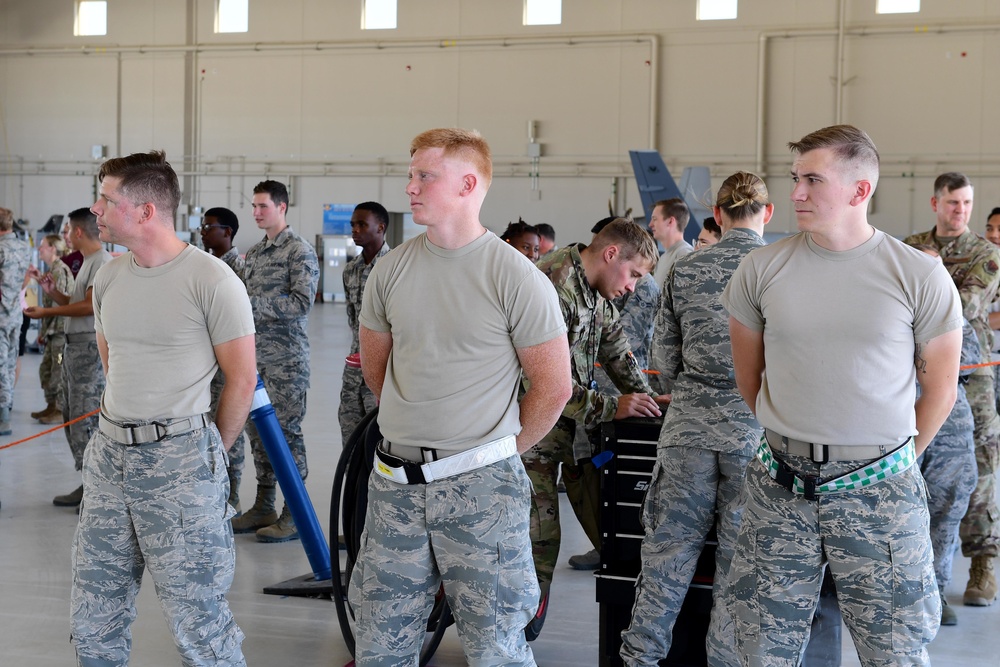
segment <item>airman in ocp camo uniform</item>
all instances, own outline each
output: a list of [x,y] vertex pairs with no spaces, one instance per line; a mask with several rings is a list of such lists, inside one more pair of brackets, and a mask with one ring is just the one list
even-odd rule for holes
[[[963,173],[947,172],[936,179],[931,204],[937,218],[934,230],[909,236],[905,242],[911,245],[928,244],[936,247],[959,292],[964,316],[971,324],[979,340],[982,358],[989,359],[994,337],[988,323],[989,307],[1000,285],[1000,250],[967,227],[973,208],[973,185]],[[1000,512],[996,497],[996,472],[1000,464],[1000,420],[997,410],[992,368],[978,369],[969,376],[966,391],[973,412],[978,480],[960,529],[963,555],[971,558],[969,581],[964,594],[964,604],[974,606],[991,605],[997,594],[994,561],[1000,551]]]
[[[531,524],[533,553],[543,599],[549,590],[562,534],[559,527],[556,476],[560,462],[571,503],[595,550],[601,546],[598,526],[599,480],[594,466],[587,457],[581,460],[572,451],[577,426],[591,429],[603,422],[635,416],[660,416],[660,411],[644,376],[630,349],[627,337],[616,319],[617,313],[608,300],[634,289],[636,282],[651,271],[656,260],[656,248],[648,233],[634,222],[619,217],[596,235],[590,246],[568,246],[541,260],[538,265],[555,286],[568,332],[573,378],[573,393],[554,427],[535,447],[521,456],[533,485]],[[617,397],[598,392],[593,370],[598,361],[624,395]]]

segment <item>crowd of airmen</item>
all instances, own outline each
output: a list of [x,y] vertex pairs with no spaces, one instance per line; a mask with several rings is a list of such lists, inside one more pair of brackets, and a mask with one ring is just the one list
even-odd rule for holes
[[[763,182],[753,174],[738,171],[725,181],[694,248],[683,239],[690,214],[681,199],[656,202],[647,232],[665,248],[658,259],[650,251],[647,239],[629,241],[631,221],[610,217],[596,224],[593,242],[556,249],[551,226],[511,223],[501,237],[531,260],[553,281],[568,331],[575,390],[553,430],[521,457],[533,484],[531,535],[541,599],[539,614],[546,606],[559,544],[557,471],[593,551],[570,558],[570,566],[588,570],[599,566],[598,477],[591,459],[597,452],[589,437],[599,423],[629,417],[666,415],[659,441],[658,461],[644,507],[643,567],[631,626],[623,634],[622,657],[628,665],[654,665],[669,652],[671,630],[709,530],[715,525],[719,535],[712,621],[707,641],[710,664],[739,665],[730,596],[723,593],[740,530],[746,470],[758,454],[763,431],[736,385],[724,290],[743,257],[764,243],[762,230],[774,211]],[[933,572],[940,598],[939,613],[918,612],[919,635],[929,642],[938,626],[958,623],[944,595],[960,533],[963,553],[973,559],[963,603],[972,606],[990,605],[997,595],[993,566],[997,545],[994,475],[998,450],[993,366],[972,367],[989,359],[993,335],[986,316],[1000,284],[1000,249],[969,229],[973,187],[964,175],[949,172],[937,179],[930,205],[938,220],[933,230],[907,238],[906,243],[940,258],[958,290],[964,320],[960,375],[955,374],[956,402],[929,449],[917,461],[928,489],[928,552],[933,551]],[[588,255],[605,248],[598,236],[611,223],[615,242],[649,261],[623,293],[605,293],[600,273],[587,274]],[[364,275],[386,246],[380,237],[356,260],[348,293],[360,302]],[[351,423],[355,424],[368,406],[358,393]],[[885,657],[876,650],[860,650],[864,662]],[[1000,243],[1000,210],[989,215]],[[919,659],[925,641],[906,653]],[[863,621],[848,616],[852,629]],[[938,610],[929,597],[922,604]],[[882,627],[872,620],[868,631]]]
[[[767,247],[762,234],[775,209],[761,178],[741,171],[724,180],[695,248],[683,239],[690,215],[682,200],[657,201],[647,230],[628,218],[611,216],[595,224],[591,241],[556,248],[551,226],[512,223],[500,238],[531,261],[554,293],[562,316],[572,387],[537,444],[517,449],[532,486],[528,530],[537,581],[521,591],[534,601],[523,622],[546,607],[560,543],[558,476],[594,549],[570,559],[571,566],[588,570],[600,565],[599,486],[592,435],[600,423],[636,417],[664,417],[654,472],[642,513],[645,536],[632,623],[623,634],[622,657],[627,665],[655,665],[669,652],[671,632],[707,534],[714,525],[718,535],[712,618],[706,644],[711,664],[795,665],[819,584],[813,565],[832,567],[863,664],[922,664],[937,627],[958,622],[943,595],[958,542],[972,563],[964,604],[989,606],[997,595],[993,564],[1000,541],[995,484],[1000,434],[992,366],[975,366],[989,359],[993,341],[990,314],[1000,281],[1000,208],[990,213],[987,240],[969,229],[974,187],[964,175],[948,172],[937,179],[930,205],[938,218],[933,230],[906,238],[906,243],[936,258],[925,258],[868,225],[864,209],[877,181],[878,155],[866,134],[849,126],[834,126],[794,142],[793,201],[802,234]],[[791,429],[763,428],[756,417],[780,412],[779,366],[764,342],[774,335],[772,322],[790,315],[768,301],[768,284],[807,253],[866,261],[882,252],[909,282],[902,289],[912,302],[904,328],[914,340],[892,342],[916,360],[898,375],[895,397],[920,394],[901,441],[820,444]],[[11,298],[29,278],[42,286],[46,302],[23,312],[45,322],[46,358],[41,375],[48,405],[34,417],[72,420],[100,407],[103,382],[100,320],[94,325],[94,278],[111,257],[104,249],[99,205],[71,212],[63,239],[48,236],[42,243],[48,274],[28,267],[27,245],[13,238],[11,213],[0,208],[0,297],[10,325],[0,337],[4,371],[0,376],[0,434],[8,432],[20,316]],[[265,236],[241,257],[234,242],[239,226],[236,215],[224,207],[207,210],[200,230],[203,246],[241,278],[252,308],[257,365],[303,479],[308,475],[302,425],[310,374],[307,317],[316,294],[319,271],[315,250],[286,224],[288,194],[283,184],[267,179],[253,190],[253,218]],[[901,609],[881,610],[877,603],[895,590],[868,563],[876,536],[862,535],[772,563],[775,590],[805,582],[794,598],[764,597],[758,575],[767,551],[764,520],[781,515],[786,533],[825,531],[805,518],[826,500],[851,497],[855,514],[878,521],[882,502],[911,502],[910,470],[922,470],[928,495],[888,539],[920,538],[890,556],[907,588],[932,583]],[[346,265],[343,277],[352,342],[344,372],[339,414],[344,442],[383,392],[384,373],[372,389],[364,351],[378,331],[366,283],[379,263],[392,255],[385,237],[390,218],[384,206],[369,201],[354,208],[350,230],[360,253]],[[298,538],[287,505],[277,512],[274,474],[252,422],[245,423],[257,475],[257,497],[246,510],[238,498],[246,438],[242,432],[228,450],[228,518],[234,532],[255,532],[261,542],[280,542]],[[438,155],[428,168],[411,169],[409,192],[413,206],[439,164],[470,163],[470,173],[483,175],[481,137],[459,133],[412,150],[415,161]],[[78,470],[98,426],[96,416],[66,429]],[[522,410],[534,409],[530,365],[523,359]],[[226,380],[220,368],[212,384],[212,415],[218,410]],[[870,575],[867,589],[837,568],[846,564]],[[521,639],[511,639],[519,664],[534,664]],[[84,485],[53,503],[80,506]],[[483,197],[486,189],[465,175],[465,187]],[[831,281],[824,297],[838,303],[838,290]],[[760,478],[747,490],[748,472],[760,468]],[[476,664],[491,664],[485,644]],[[864,309],[864,304],[848,301],[835,308]],[[864,600],[874,601],[875,611],[860,612]],[[856,489],[877,489],[866,502]],[[814,362],[822,367],[824,350],[816,347]],[[779,639],[766,629],[788,627]],[[476,626],[459,623],[463,638]]]

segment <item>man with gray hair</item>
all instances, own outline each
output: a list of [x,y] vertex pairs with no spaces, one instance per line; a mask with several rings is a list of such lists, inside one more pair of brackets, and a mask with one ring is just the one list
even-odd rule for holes
[[[1000,286],[1000,249],[968,228],[973,207],[974,189],[967,175],[955,172],[940,174],[935,181],[931,206],[937,218],[934,230],[909,236],[905,241],[912,245],[927,244],[937,249],[958,290],[964,315],[972,326],[978,339],[982,358],[989,359],[993,345],[993,333],[988,321],[990,306]],[[997,414],[992,368],[977,368],[967,379],[966,392],[973,416],[978,480],[959,528],[963,554],[971,559],[969,580],[963,598],[965,606],[986,606],[991,605],[998,593],[993,561],[1000,552],[1000,509],[997,504],[995,475],[1000,457],[1000,419]]]
[[[126,246],[130,251],[103,266],[93,282],[93,303],[97,343],[108,380],[102,403],[99,428],[88,445],[84,463],[84,499],[72,552],[71,635],[80,667],[124,667],[129,664],[134,603],[147,567],[183,665],[246,666],[241,647],[243,636],[225,599],[235,573],[235,548],[231,527],[225,450],[232,445],[247,418],[256,383],[253,313],[243,284],[226,264],[177,238],[173,222],[180,197],[178,179],[161,151],[110,159],[101,166],[99,198],[93,207],[103,241]],[[225,383],[213,421],[210,415],[210,383],[218,368],[224,373]]]
[[934,576],[925,486],[915,460],[931,441],[955,403],[962,336],[961,302],[942,264],[869,225],[866,211],[878,179],[878,152],[866,133],[850,125],[820,129],[789,145],[794,155],[792,199],[800,233],[748,253],[724,290],[722,303],[730,315],[730,334],[737,387],[766,433],[746,474],[743,496],[746,503],[727,585],[741,664],[750,667],[798,665],[816,605],[825,566],[830,568],[839,600],[862,665],[930,665],[926,647],[939,628],[941,608]]

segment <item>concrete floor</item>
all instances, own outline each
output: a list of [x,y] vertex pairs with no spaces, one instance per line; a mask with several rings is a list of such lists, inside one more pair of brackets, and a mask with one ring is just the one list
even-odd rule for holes
[[[0,648],[0,664],[13,667],[63,667],[74,663],[68,624],[70,577],[69,551],[77,516],[73,510],[52,506],[51,497],[74,489],[80,482],[61,431],[0,451]],[[237,535],[237,572],[229,599],[246,637],[244,649],[249,665],[302,667],[347,665],[351,659],[342,637],[331,601],[262,595],[262,588],[309,572],[309,564],[299,542],[273,545],[258,544],[252,535]],[[310,323],[313,374],[305,430],[311,470],[307,486],[323,528],[329,525],[330,490],[341,446],[336,414],[343,361],[350,345],[343,305],[322,303],[315,308]],[[538,664],[546,667],[597,666],[598,607],[595,601],[592,574],[571,570],[565,560],[590,548],[567,504],[564,510],[564,542],[546,626],[533,648]],[[955,566],[955,580],[948,593],[961,621],[957,627],[943,628],[929,649],[937,667],[1000,665],[1000,603],[986,609],[960,606],[969,561],[958,557]],[[179,662],[148,577],[139,598],[139,615],[134,627],[133,667],[161,667]],[[14,437],[0,439],[0,444],[44,430],[27,414],[44,406],[37,378],[40,355],[24,356],[21,380],[17,387],[13,415]],[[450,629],[431,663],[440,667],[457,667],[465,664],[456,632]],[[859,665],[845,629],[843,665]],[[253,472],[249,472],[240,493],[246,499],[254,498]]]

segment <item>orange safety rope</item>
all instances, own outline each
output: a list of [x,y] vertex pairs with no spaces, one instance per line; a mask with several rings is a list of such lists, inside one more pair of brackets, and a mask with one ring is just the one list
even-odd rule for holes
[[972,365],[960,366],[960,370],[966,370],[982,368],[992,366],[1000,365],[1000,361],[994,361],[996,362],[991,362],[976,364]]
[[[960,366],[958,370],[970,370],[987,367],[1000,365],[1000,361],[992,361],[994,362],[989,362],[971,365]],[[642,372],[649,375],[659,375],[661,372],[650,369],[643,369]],[[596,363],[594,367],[600,367],[600,363]]]
[[[63,424],[51,428],[31,436],[0,446],[0,450],[12,447],[16,445],[21,444],[63,428],[66,426],[76,423],[99,413],[100,408]],[[971,365],[961,366],[959,370],[967,370],[1000,365],[1000,361]],[[643,372],[650,375],[660,375],[658,371],[645,369]],[[595,366],[600,366],[600,364],[595,364]]]
[[76,423],[99,413],[100,409],[95,410],[62,424],[43,431],[34,435],[0,446],[0,450],[15,446],[61,429],[69,425]]

